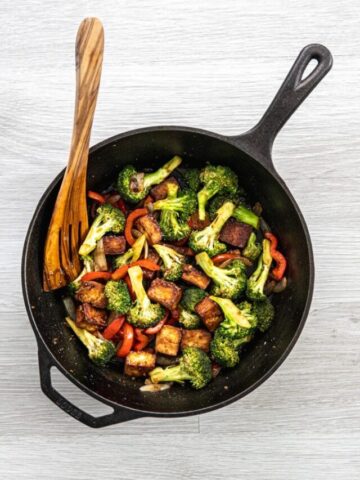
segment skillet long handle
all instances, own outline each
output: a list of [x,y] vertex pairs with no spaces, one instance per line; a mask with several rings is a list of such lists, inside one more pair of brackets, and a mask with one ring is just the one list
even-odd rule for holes
[[[322,79],[331,69],[333,61],[331,53],[325,46],[318,44],[311,44],[303,48],[293,65],[275,97],[258,124],[250,130],[242,135],[232,138],[252,156],[259,159],[269,167],[273,168],[271,157],[272,146],[276,136],[282,127],[290,117]],[[307,66],[314,58],[318,63],[314,69],[306,78],[302,79],[304,73]]]
[[42,345],[39,345],[39,353],[38,351],[39,363],[40,381],[42,390],[44,394],[60,408],[75,419],[92,428],[99,428],[132,420],[138,418],[145,416],[130,410],[116,408],[113,413],[99,417],[95,417],[84,411],[68,400],[54,388],[51,382],[51,367],[55,365],[50,356]]

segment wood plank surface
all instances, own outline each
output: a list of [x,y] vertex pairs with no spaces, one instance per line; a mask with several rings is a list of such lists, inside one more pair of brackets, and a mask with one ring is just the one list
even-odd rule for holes
[[[0,3],[2,53],[0,57],[0,208],[1,280],[0,315],[0,480],[117,478],[122,480],[165,479],[319,480],[360,478],[360,398],[359,377],[360,351],[360,30],[359,26],[360,4],[357,0],[331,2],[323,0],[272,1],[230,0],[167,1],[144,0],[140,2],[115,1],[5,0]],[[334,68],[285,126],[274,145],[274,163],[301,207],[312,237],[316,262],[316,281],[313,304],[306,327],[290,357],[268,381],[246,398],[225,408],[201,416],[176,419],[142,419],[97,431],[84,427],[53,405],[40,391],[35,340],[24,309],[20,281],[21,251],[26,230],[37,202],[50,181],[66,165],[72,125],[75,86],[74,53],[75,34],[81,19],[92,14],[100,17],[105,27],[105,53],[102,79],[91,144],[118,133],[143,126],[165,124],[193,126],[233,135],[251,128],[265,110],[302,46],[318,41],[329,47],[334,57]],[[95,415],[107,409],[85,396],[58,373],[53,379],[63,394]]]

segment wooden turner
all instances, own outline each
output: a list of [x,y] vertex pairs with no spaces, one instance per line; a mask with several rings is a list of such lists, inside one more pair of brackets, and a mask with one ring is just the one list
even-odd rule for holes
[[104,41],[104,34],[101,22],[95,18],[85,18],[79,26],[76,41],[76,94],[74,120],[70,153],[68,163],[57,198],[48,231],[46,240],[44,258],[43,285],[45,291],[53,290],[64,286],[76,277],[80,272],[79,248],[88,230],[88,220],[86,200],[86,182],[89,142],[100,81],[103,57]]

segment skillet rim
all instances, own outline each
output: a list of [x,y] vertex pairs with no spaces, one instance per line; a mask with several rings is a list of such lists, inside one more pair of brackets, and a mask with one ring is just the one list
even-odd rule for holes
[[309,279],[306,300],[301,318],[292,338],[279,358],[258,380],[241,392],[221,401],[206,407],[190,410],[171,412],[159,412],[134,408],[109,400],[82,383],[57,360],[47,345],[38,329],[35,317],[28,294],[26,271],[28,263],[28,256],[29,240],[40,211],[49,195],[65,173],[65,168],[54,178],[41,197],[32,216],[25,238],[22,256],[21,269],[21,279],[23,296],[26,309],[31,325],[36,337],[39,351],[46,352],[47,356],[51,358],[51,363],[69,380],[83,391],[97,400],[114,408],[115,413],[120,410],[134,413],[138,417],[152,416],[157,417],[180,417],[201,414],[229,405],[252,392],[268,379],[278,369],[288,356],[294,347],[303,329],[308,316],[313,295],[315,271],[313,251],[309,232],[305,220],[297,203],[283,180],[277,173],[271,163],[271,157],[267,159],[268,163],[256,157],[256,151],[249,152],[241,146],[241,136],[227,136],[203,129],[192,127],[169,125],[161,125],[135,129],[112,136],[92,146],[89,150],[89,155],[107,145],[131,136],[159,131],[178,131],[207,136],[232,145],[246,155],[253,161],[261,165],[283,189],[297,214],[306,239],[306,244],[308,252],[309,272]]

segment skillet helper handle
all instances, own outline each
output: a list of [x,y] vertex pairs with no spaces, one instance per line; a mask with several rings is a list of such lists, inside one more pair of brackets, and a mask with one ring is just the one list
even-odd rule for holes
[[[272,148],[275,137],[289,118],[328,72],[331,69],[333,60],[330,52],[325,46],[318,44],[311,44],[303,48],[289,72],[275,97],[258,124],[246,133],[235,138],[245,150],[248,150],[250,154],[258,158],[269,167],[273,169],[271,157]],[[316,66],[306,78],[302,78],[307,66],[314,58],[318,62]]]
[[99,428],[135,419],[144,416],[132,411],[123,409],[114,409],[113,413],[105,415],[99,417],[95,417],[82,410],[64,397],[53,386],[51,380],[51,367],[55,365],[43,346],[39,346],[38,356],[39,358],[39,367],[41,387],[44,394],[60,408],[80,422],[92,428]]

